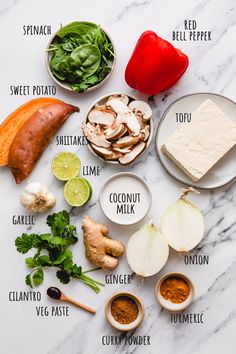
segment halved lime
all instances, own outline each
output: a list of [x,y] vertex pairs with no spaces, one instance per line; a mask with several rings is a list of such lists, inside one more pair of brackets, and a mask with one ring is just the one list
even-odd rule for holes
[[90,199],[91,195],[91,188],[88,183],[87,180],[81,177],[75,177],[71,179],[65,184],[64,191],[64,196],[68,204],[75,207],[79,207],[82,206]]
[[51,168],[53,173],[57,179],[64,181],[70,180],[72,178],[78,176],[78,175],[80,171],[80,164],[81,166],[80,160],[77,155],[71,152],[61,152],[53,158]]
[[87,184],[88,184],[90,191],[89,200],[91,198],[93,190],[92,191],[92,187],[88,180],[84,179]]

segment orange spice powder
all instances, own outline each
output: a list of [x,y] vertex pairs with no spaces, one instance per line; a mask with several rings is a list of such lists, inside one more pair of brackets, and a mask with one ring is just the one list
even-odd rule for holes
[[185,301],[188,297],[190,293],[190,288],[188,284],[183,278],[179,277],[175,276],[177,277],[171,277],[167,278],[161,283],[160,290],[161,295],[167,300],[169,300],[173,303],[181,303]]
[[111,313],[114,319],[118,322],[122,324],[128,324],[136,320],[139,310],[137,305],[135,301],[131,298],[127,296],[119,296],[112,301],[111,306]]

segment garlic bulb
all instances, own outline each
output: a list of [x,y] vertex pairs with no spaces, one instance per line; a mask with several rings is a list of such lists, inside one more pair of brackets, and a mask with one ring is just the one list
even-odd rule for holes
[[48,190],[46,186],[38,182],[33,182],[27,184],[21,194],[20,199],[21,204],[27,209],[34,212],[44,212],[50,209],[55,206],[56,200],[55,195],[48,191]]
[[182,252],[186,252],[191,250],[197,246],[203,238],[204,234],[204,219],[202,214],[200,210],[186,199],[187,194],[190,192],[199,193],[193,188],[191,187],[187,189],[184,189],[180,199],[167,208],[161,218],[161,231],[170,246],[177,251]]

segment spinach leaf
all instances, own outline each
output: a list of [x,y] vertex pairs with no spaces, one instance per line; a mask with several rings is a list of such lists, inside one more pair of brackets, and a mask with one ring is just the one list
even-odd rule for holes
[[98,26],[92,23],[82,22],[75,22],[70,24],[69,25],[62,28],[57,34],[57,36],[62,38],[69,34],[76,34],[83,35],[87,33],[91,28],[95,28]]
[[59,69],[59,65],[60,63],[65,57],[67,55],[63,49],[62,46],[57,46],[59,47],[55,48],[54,54],[50,62],[50,66],[56,71]]
[[75,63],[80,69],[84,74],[84,78],[85,77],[91,76],[94,72],[95,73],[98,68],[100,64],[101,58],[101,54],[99,48],[91,44],[85,44],[85,45],[77,47],[71,54],[71,58],[73,59]]

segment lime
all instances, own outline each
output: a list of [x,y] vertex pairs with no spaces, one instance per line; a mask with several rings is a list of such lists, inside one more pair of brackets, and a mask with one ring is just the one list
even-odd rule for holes
[[64,191],[64,196],[68,204],[75,207],[83,206],[90,198],[91,196],[91,188],[89,184],[86,179],[79,177],[75,177],[71,179],[65,184]]
[[61,152],[53,158],[51,168],[53,173],[57,179],[64,181],[70,180],[72,178],[78,175],[80,171],[80,160],[77,156],[77,155],[71,152]]
[[91,198],[92,194],[93,191],[91,186],[89,182],[87,181],[89,180],[84,179],[87,184],[88,184],[90,191],[89,200]]

